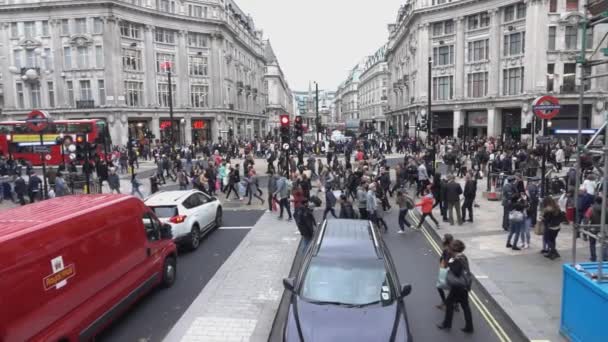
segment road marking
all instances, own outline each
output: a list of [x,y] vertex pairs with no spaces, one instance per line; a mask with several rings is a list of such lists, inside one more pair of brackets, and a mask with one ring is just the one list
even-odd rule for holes
[[223,230],[230,230],[247,229],[251,229],[254,227],[250,226],[234,226],[232,227],[221,227],[218,229]]
[[[511,342],[510,337],[506,334],[504,330],[501,326],[496,320],[492,314],[481,301],[475,292],[476,291],[470,291],[470,296],[471,300],[480,313],[484,318],[488,324],[492,329],[501,342]],[[423,234],[431,246],[439,256],[442,254],[442,250],[437,243],[432,237],[424,225],[421,230]],[[410,218],[418,224],[417,218],[410,214]],[[488,276],[481,276],[484,277]]]

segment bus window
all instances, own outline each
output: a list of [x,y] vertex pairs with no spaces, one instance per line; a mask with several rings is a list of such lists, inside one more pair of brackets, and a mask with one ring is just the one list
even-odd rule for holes
[[105,144],[108,146],[112,146],[111,138],[108,131],[106,122],[101,120],[97,120],[99,121],[96,121],[97,131],[97,136],[96,143],[100,144],[104,144],[104,137],[105,139]]

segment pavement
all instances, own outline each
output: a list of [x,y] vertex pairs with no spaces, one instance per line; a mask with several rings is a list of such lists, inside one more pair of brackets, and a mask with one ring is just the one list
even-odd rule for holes
[[[465,252],[469,259],[471,270],[483,288],[531,341],[556,342],[567,341],[559,332],[561,310],[562,282],[562,263],[572,263],[572,244],[573,236],[571,228],[561,230],[557,239],[557,248],[562,258],[551,261],[539,253],[542,247],[542,236],[535,235],[532,230],[531,248],[517,251],[505,247],[508,233],[501,228],[503,209],[500,201],[492,201],[482,200],[480,188],[476,197],[480,207],[474,209],[474,223],[465,223],[461,226],[441,222],[440,230],[431,229],[436,238],[448,232],[467,245]],[[589,250],[587,242],[577,239],[577,262],[589,261]],[[438,209],[433,215],[441,219]]]
[[228,259],[220,268],[164,339],[164,341],[213,342],[245,341],[258,342],[267,341],[283,290],[282,278],[288,274],[300,239],[294,222],[278,221],[275,214],[265,213],[255,225]]

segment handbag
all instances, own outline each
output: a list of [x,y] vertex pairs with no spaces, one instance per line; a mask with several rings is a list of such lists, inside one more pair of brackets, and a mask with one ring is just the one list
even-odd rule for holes
[[440,289],[445,289],[445,290],[449,289],[449,287],[447,283],[447,280],[448,268],[440,267],[439,269],[437,282],[436,283],[436,287]]
[[523,222],[524,220],[524,216],[523,212],[516,210],[512,210],[509,214],[508,219],[509,217],[509,221],[514,222]]
[[534,228],[534,233],[537,235],[543,235],[544,233],[544,223],[541,221],[537,221],[537,222]]

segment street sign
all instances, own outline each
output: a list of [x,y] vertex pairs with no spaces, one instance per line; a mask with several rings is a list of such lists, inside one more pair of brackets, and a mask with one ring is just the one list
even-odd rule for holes
[[548,144],[552,141],[551,136],[538,136],[536,139],[538,144]]
[[29,113],[26,122],[27,127],[31,130],[35,132],[41,132],[45,130],[48,126],[50,121],[50,117],[48,113],[38,110],[34,110]]
[[51,160],[52,156],[50,154],[46,154],[45,157],[46,160],[49,161]]
[[50,153],[50,147],[48,146],[33,146],[33,149],[34,153]]
[[284,150],[289,150],[290,146],[288,143],[284,143],[282,146]]
[[546,96],[542,96],[534,100],[532,108],[535,115],[541,119],[550,120],[559,114],[561,107],[557,98],[553,96],[547,95]]

